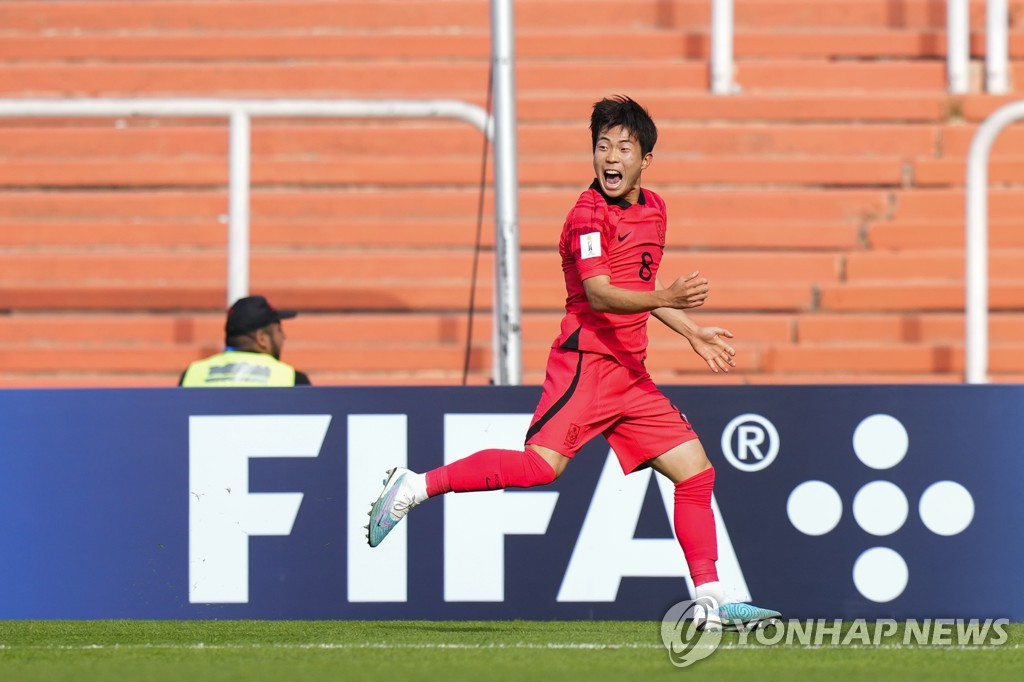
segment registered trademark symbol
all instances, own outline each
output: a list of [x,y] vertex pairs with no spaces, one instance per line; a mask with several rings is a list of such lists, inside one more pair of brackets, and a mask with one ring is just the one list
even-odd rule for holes
[[747,413],[736,417],[728,423],[723,432],[721,444],[723,453],[730,464],[741,471],[754,472],[767,468],[777,457],[780,446],[779,434],[772,422],[759,414]]

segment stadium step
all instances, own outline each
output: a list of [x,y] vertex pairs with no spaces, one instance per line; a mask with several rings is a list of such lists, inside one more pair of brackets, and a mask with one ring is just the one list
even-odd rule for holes
[[[891,282],[866,282],[831,284],[822,285],[819,290],[819,310],[829,312],[963,312],[965,304],[965,288],[962,283],[948,280],[915,280]],[[989,288],[989,308],[995,311],[1024,311],[1024,278],[1004,281],[991,281]]]
[[[28,218],[0,222],[0,248],[75,249],[90,251],[128,248],[179,250],[201,248],[225,248],[227,241],[227,222],[216,218],[188,220],[165,220],[143,216],[133,218],[44,220]],[[477,234],[475,217],[452,219],[397,219],[347,218],[342,225],[334,218],[291,220],[255,219],[250,226],[252,251],[267,248],[293,248],[300,249],[388,247],[475,247]],[[696,250],[781,249],[793,251],[842,250],[860,248],[862,227],[855,220],[769,221],[750,219],[709,223],[704,221],[673,220],[669,225],[673,244]],[[519,223],[520,246],[525,249],[554,249],[563,219],[523,217]],[[882,248],[928,248],[927,229],[886,222],[875,238],[895,245]],[[1024,233],[1006,224],[1004,229],[992,232],[993,244],[1024,245]],[[495,233],[492,216],[484,216],[480,232],[480,244],[485,250],[493,248]],[[962,242],[962,226],[947,225],[941,232],[954,245],[952,232],[955,226]],[[493,258],[493,252],[486,250],[483,258]]]
[[[962,344],[929,342],[914,344],[791,344],[739,349],[739,366],[729,374],[715,377],[697,356],[654,343],[650,356],[658,367],[654,374],[658,380],[670,382],[681,379],[688,383],[760,383],[772,376],[772,382],[886,383],[894,381],[933,382],[958,381],[963,376],[964,364]],[[0,385],[47,385],[47,376],[87,375],[93,381],[104,376],[131,380],[125,385],[173,385],[188,362],[218,351],[217,347],[152,345],[142,346],[64,349],[4,345],[0,363]],[[288,361],[310,374],[320,384],[338,383],[339,377],[348,377],[347,384],[370,375],[382,383],[460,383],[466,350],[460,346],[375,345],[371,347],[291,345],[285,354]],[[993,344],[988,357],[992,375],[1008,379],[1024,375],[1024,344]],[[523,365],[526,374],[538,380],[549,349],[532,343],[524,348]],[[469,352],[472,383],[481,383],[486,374],[490,349],[478,345]]]
[[[935,220],[944,221],[965,215],[966,205],[965,192],[960,187],[952,189],[933,189],[927,188],[894,192],[894,202],[893,215],[905,220]],[[989,219],[996,221],[1007,219],[1015,215],[1019,216],[1024,208],[1024,193],[1018,189],[1004,188],[991,188],[988,193]]]
[[[380,0],[374,3],[321,0],[210,0],[200,3],[160,0],[130,5],[112,0],[53,3],[35,0],[1,8],[0,23],[9,31],[55,30],[88,32],[121,31],[212,31],[295,30],[316,26],[326,30],[389,30],[455,25],[482,30],[489,26],[488,4],[480,0]],[[945,24],[945,0],[834,0],[808,3],[789,0],[738,1],[735,13],[736,25],[745,28],[841,27],[850,28],[942,28]],[[621,3],[614,0],[519,0],[515,9],[517,24],[525,27],[604,26],[686,28],[704,29],[710,24],[710,5],[703,0],[634,0],[624,21]],[[984,0],[970,0],[971,21],[974,26],[984,25]]]
[[[224,282],[191,282],[170,287],[163,283],[138,282],[122,280],[72,283],[9,283],[0,281],[0,299],[7,310],[30,311],[74,311],[89,310],[134,312],[138,311],[223,310],[226,295]],[[409,313],[428,311],[465,309],[469,299],[469,283],[412,283],[400,288],[381,288],[379,279],[340,283],[253,282],[253,290],[270,297],[278,307],[347,312],[364,311],[399,312]],[[715,311],[808,311],[814,306],[814,289],[808,284],[777,284],[770,287],[757,283],[723,283],[715,288]],[[564,290],[523,282],[520,289],[521,307],[527,311],[560,309],[564,302]],[[494,286],[482,282],[477,284],[476,299],[477,310],[491,310]]]
[[[914,280],[942,280],[963,281],[966,266],[963,250],[932,250],[923,251],[910,250],[892,251],[876,251],[849,253],[845,258],[845,280],[849,282],[887,281],[893,283]],[[1010,280],[1022,277],[1022,264],[1024,260],[1024,249],[1000,249],[990,253],[988,259],[989,277],[993,280]]]
[[[963,344],[948,343],[890,344],[779,344],[759,349],[738,350],[743,367],[736,372],[793,374],[852,373],[898,374],[963,373]],[[150,344],[129,346],[81,347],[70,353],[63,348],[5,345],[0,356],[0,374],[10,372],[30,373],[87,372],[179,374],[191,361],[219,351],[219,347]],[[413,372],[425,366],[448,372],[461,371],[465,358],[465,348],[455,344],[449,346],[377,343],[364,346],[320,346],[309,344],[290,344],[287,351],[288,361],[313,375],[329,372]],[[706,365],[694,353],[683,353],[654,344],[650,353],[657,356],[659,371],[700,374],[708,371]],[[1024,373],[1024,344],[993,344],[988,355],[992,373]],[[528,344],[524,346],[523,367],[536,373],[543,368],[549,347],[539,344]],[[478,346],[470,350],[470,367],[476,372],[487,369],[489,350]]]
[[[0,63],[0,95],[26,97],[94,97],[210,95],[241,97],[295,96],[299,93],[315,97],[462,98],[487,87],[487,62],[394,60],[369,62],[291,63],[287,66],[242,61],[215,63],[196,62],[139,64],[97,63]],[[736,63],[736,80],[745,90],[762,91],[832,88],[877,91],[925,91],[945,87],[945,64],[938,60],[888,62],[813,60],[749,60]],[[519,62],[516,71],[517,86],[526,90],[571,90],[602,93],[674,88],[706,91],[709,71],[702,61],[594,61],[587,70],[565,60]]]
[[[724,97],[705,92],[664,87],[657,90],[629,90],[633,95],[652,111],[657,111],[659,125],[671,125],[677,122],[704,123],[710,121],[762,125],[766,123],[824,123],[860,126],[869,123],[890,123],[908,126],[919,123],[981,123],[999,108],[1015,101],[1015,97],[978,94],[953,95],[935,91],[921,91],[906,93],[887,91],[802,91],[740,92]],[[517,98],[517,114],[522,124],[570,123],[577,134],[586,127],[588,113],[594,98],[586,92],[523,92]],[[116,128],[123,130],[135,125],[155,126],[176,123],[192,126],[202,119],[163,117],[156,119],[144,117],[121,118],[54,116],[35,120],[16,117],[0,118],[0,129],[22,126],[51,129],[70,126]],[[480,107],[486,106],[486,92],[463,93],[461,100]],[[308,125],[308,119],[294,119],[293,124]],[[213,118],[205,122],[216,126],[221,119]],[[467,131],[466,123],[451,125]],[[263,124],[262,119],[256,119],[254,129]],[[318,98],[301,96],[303,100]]]
[[[913,185],[923,187],[938,187],[963,186],[965,182],[967,163],[967,159],[954,157],[938,159],[916,159],[913,164]],[[989,183],[1020,185],[1024,184],[1024,157],[1009,158],[993,153],[993,158],[987,167]],[[1010,151],[1006,146],[1001,145],[1001,150]]]
[[[706,317],[734,332],[736,344],[761,346],[798,343],[823,345],[833,343],[913,343],[936,342],[962,344],[966,335],[964,313],[863,313],[731,313],[708,310]],[[19,313],[0,317],[0,344],[15,345],[53,346],[63,342],[80,346],[167,344],[216,347],[223,341],[224,312],[123,313],[98,311],[93,313],[71,312]],[[395,340],[394,329],[402,327],[402,340],[412,344],[466,344],[469,319],[466,311],[441,313],[428,311],[412,315],[400,313],[336,313],[302,310],[299,317],[285,324],[289,346],[307,344],[370,344]],[[527,312],[522,316],[522,339],[527,343],[543,345],[554,340],[561,315],[557,311]],[[995,313],[989,316],[990,338],[996,343],[1024,343],[1024,318],[1017,313]],[[652,323],[648,334],[658,347],[685,347],[685,342],[665,326]],[[475,345],[489,345],[492,320],[489,312],[474,315],[472,339]]]
[[[927,157],[942,154],[964,158],[975,128],[899,123],[832,123],[802,124],[749,122],[710,126],[704,123],[668,121],[660,124],[656,155],[756,156],[857,157]],[[252,132],[253,161],[283,157],[315,161],[324,158],[381,156],[434,161],[453,156],[474,158],[478,170],[484,142],[480,131],[459,123],[344,122],[280,124],[255,121]],[[66,127],[0,126],[0,157],[15,159],[67,159],[81,155],[98,156],[110,159],[139,157],[189,159],[215,156],[226,159],[228,151],[227,125],[156,125],[150,120],[132,124],[86,124]],[[585,119],[571,123],[553,122],[524,123],[516,130],[519,149],[526,157],[572,155],[580,160],[584,174],[590,164],[590,141]],[[998,146],[999,154],[1020,149],[1021,133],[1015,133]]]
[[[685,216],[688,221],[744,221],[758,215],[772,216],[774,220],[856,220],[887,215],[894,194],[900,194],[898,201],[910,203],[909,214],[917,218],[953,214],[958,198],[954,193],[933,192],[919,200],[916,194],[867,189],[756,189],[718,190],[697,193],[683,189],[660,190],[652,181],[653,186],[673,208],[673,215]],[[378,219],[400,219],[415,215],[425,218],[448,217],[476,218],[480,205],[478,188],[450,188],[386,190],[356,187],[318,190],[257,190],[251,194],[251,214],[259,219],[299,220],[336,218],[342,225],[352,206],[370,202]],[[215,218],[227,215],[227,194],[222,191],[141,190],[122,192],[100,189],[93,191],[60,191],[16,190],[0,193],[0,216],[9,219],[133,218],[140,216],[163,219]],[[523,187],[519,191],[520,214],[536,218],[547,217],[560,225],[578,195],[589,182],[589,173],[581,185],[570,189]],[[1016,193],[992,192],[992,210],[995,218],[1019,214],[1024,197]],[[483,200],[482,215],[494,216],[493,197],[488,192]],[[939,202],[934,206],[927,201],[932,196]]]
[[[996,96],[979,94],[951,95],[944,90],[911,92],[818,90],[808,91],[739,92],[726,97],[711,94],[704,90],[684,90],[670,86],[652,90],[629,89],[631,93],[653,112],[658,112],[659,125],[681,122],[736,122],[745,124],[771,122],[826,122],[857,125],[874,122],[903,124],[957,121],[981,122],[1001,106],[1014,101],[1013,96]],[[522,91],[517,95],[517,114],[520,121],[533,123],[570,122],[585,129],[594,93],[543,90],[538,92]],[[30,121],[22,119],[0,119],[0,128],[18,124],[49,128],[74,124],[126,128],[139,121],[149,126],[154,125],[154,119],[138,119],[68,118],[55,117]],[[486,91],[475,91],[464,95],[463,100],[481,107],[486,106]]]
[[[8,35],[0,45],[0,61],[62,61],[84,59],[117,62],[279,60],[409,59],[490,59],[491,43],[489,31],[465,30],[452,34],[435,25],[386,33],[347,30],[309,35],[282,31],[150,34],[113,33]],[[751,29],[740,26],[735,32],[733,50],[736,59],[815,59],[862,58],[945,59],[947,41],[945,32],[933,28],[913,29],[893,28],[880,33],[861,29]],[[515,36],[516,61],[558,58],[601,59],[607,56],[607,46],[621,35],[604,26],[556,31],[524,27],[521,21]],[[687,30],[671,28],[637,28],[630,33],[635,39],[620,60],[709,59],[711,39],[706,26]],[[1024,59],[1024,34],[1009,35],[1009,54],[1012,59]],[[983,60],[985,52],[985,33],[975,31],[971,37],[971,57]]]
[[[944,219],[904,220],[898,219],[879,221],[870,225],[867,230],[867,240],[871,248],[884,250],[964,248],[966,237],[963,217],[948,216]],[[995,249],[1024,248],[1024,232],[1017,221],[1009,217],[996,220],[990,220],[988,228],[989,246]]]
[[[842,372],[795,374],[742,374],[735,370],[728,375],[654,370],[651,375],[659,384],[668,385],[683,383],[690,385],[778,385],[795,384],[802,385],[825,384],[951,384],[962,383],[963,375],[953,372],[944,373],[888,374],[856,372]],[[154,388],[175,386],[180,372],[99,374],[95,373],[0,373],[0,388],[88,388],[97,386],[130,388],[147,387]],[[436,370],[407,372],[320,372],[312,379],[316,385],[434,386],[445,385],[463,385],[462,369],[455,371]],[[993,374],[990,381],[995,384],[1018,384],[1024,382],[1024,373]],[[471,372],[465,384],[471,386],[487,386],[491,380],[487,372]],[[525,370],[523,377],[525,385],[540,385],[543,380],[543,372]]]
[[[907,374],[953,374],[962,376],[965,368],[963,346],[954,344],[921,343],[896,345],[868,344],[845,345],[839,344],[820,345],[800,344],[773,347],[765,351],[761,359],[763,371],[788,375],[815,374],[826,372],[854,373],[859,372],[894,375]],[[1024,371],[1024,344],[993,344],[989,351],[989,364],[994,374],[1009,373],[1019,374]]]
[[[965,319],[963,313],[924,313],[913,312],[890,314],[864,313],[852,314],[820,313],[799,315],[795,321],[795,338],[802,343],[817,344],[859,342],[864,343],[913,343],[938,342],[963,344],[966,332]],[[996,313],[989,316],[990,338],[997,343],[1011,342],[1016,343],[1024,342],[1024,317],[1014,313]]]
[[[64,342],[80,346],[167,344],[181,344],[214,347],[222,342],[224,334],[224,315],[223,311],[158,313],[138,312],[126,314],[99,311],[91,313],[71,312],[19,313],[0,317],[0,344],[50,346]],[[285,323],[289,346],[307,344],[334,345],[370,344],[396,341],[395,329],[402,328],[401,340],[411,344],[438,344],[463,346],[470,337],[476,345],[489,345],[492,321],[490,313],[476,313],[472,320],[472,334],[468,336],[469,322],[467,311],[404,313],[334,313],[302,309],[298,317]],[[715,322],[733,331],[742,343],[787,343],[793,340],[795,317],[788,313],[716,313]],[[561,315],[558,311],[526,312],[522,315],[522,339],[528,344],[549,345],[557,334]],[[652,325],[649,331],[652,340],[664,345],[686,344],[680,337],[663,325]]]
[[[382,294],[390,286],[418,282],[469,286],[475,260],[472,251],[368,249],[310,252],[254,253],[249,264],[253,282],[260,285],[332,283],[335,287],[365,286],[377,279]],[[0,283],[41,283],[162,282],[170,286],[227,279],[226,254],[220,251],[169,253],[127,252],[117,253],[50,253],[41,259],[37,253],[0,253]],[[698,270],[715,283],[743,283],[773,279],[779,284],[809,285],[839,280],[842,259],[835,254],[798,252],[719,252],[698,254],[678,249],[666,251],[659,273],[667,287],[676,278]],[[549,251],[523,252],[520,258],[521,278],[531,286],[557,295],[564,283],[557,257]],[[494,257],[479,259],[477,281],[488,282],[493,278]],[[946,267],[951,257],[940,260],[935,267]],[[932,276],[935,268],[922,270]]]
[[[659,154],[656,174],[652,166],[651,177],[670,178],[674,184],[690,184],[812,186],[900,186],[906,173],[900,158],[874,158],[852,159],[840,157],[793,158],[739,157],[683,157]],[[265,159],[252,162],[251,185],[300,186],[349,185],[364,183],[377,186],[470,185],[482,181],[480,156],[411,159],[350,156],[314,159]],[[99,158],[76,160],[58,159],[14,161],[0,165],[0,187],[220,187],[228,182],[227,161],[223,158],[186,159],[171,164],[166,160],[105,159]],[[578,155],[573,157],[520,156],[518,173],[519,181],[528,185],[578,185],[589,169],[587,161]],[[1024,164],[1013,164],[1014,176],[1024,180]],[[493,167],[489,165],[484,181],[493,184]],[[962,171],[963,162],[956,165]]]
[[[736,92],[728,97],[667,87],[657,91],[638,91],[631,89],[651,112],[657,112],[659,124],[676,121],[761,123],[766,122],[828,122],[859,126],[869,122],[912,123],[981,122],[999,108],[1016,100],[1015,95],[998,96],[974,93],[951,95],[945,89],[908,92],[863,90],[853,91],[818,89],[811,91]],[[522,92],[517,99],[517,115],[524,121],[585,120],[593,99],[590,93],[544,91],[539,93]],[[485,101],[481,98],[469,100],[482,106]],[[708,131],[714,131],[716,126],[707,126]]]

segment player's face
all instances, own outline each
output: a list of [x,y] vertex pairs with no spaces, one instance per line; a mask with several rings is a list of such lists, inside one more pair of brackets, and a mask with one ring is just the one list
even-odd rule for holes
[[636,203],[639,197],[641,172],[651,163],[652,153],[642,154],[640,144],[622,125],[601,131],[594,150],[594,169],[599,182],[605,194],[614,199],[622,198],[631,203]]

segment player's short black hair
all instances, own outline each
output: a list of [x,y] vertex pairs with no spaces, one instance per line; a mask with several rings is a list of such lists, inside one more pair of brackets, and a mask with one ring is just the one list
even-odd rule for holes
[[653,150],[657,140],[657,127],[646,109],[629,97],[617,95],[610,98],[604,98],[594,104],[590,126],[592,137],[592,149],[596,149],[597,142],[602,132],[610,128],[621,126],[630,132],[640,145],[642,154],[646,155]]

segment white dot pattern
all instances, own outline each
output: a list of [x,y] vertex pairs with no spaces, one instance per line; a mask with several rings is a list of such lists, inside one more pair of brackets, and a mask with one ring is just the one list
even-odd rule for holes
[[[906,495],[900,487],[888,481],[878,480],[864,485],[855,495],[852,506],[854,519],[864,532],[878,537],[891,535],[904,527],[909,513],[909,505]],[[862,420],[855,429],[852,440],[855,454],[864,465],[876,470],[892,469],[903,460],[909,449],[909,435],[900,420],[885,414],[874,414]],[[885,547],[874,547],[865,551],[856,559],[853,569],[853,582],[862,596],[874,602],[885,603],[898,598],[909,584],[909,569],[903,557],[895,550]],[[805,535],[818,536],[826,534],[837,526],[843,514],[843,501],[838,492],[825,481],[812,480],[801,483],[792,490],[787,501],[787,514],[794,527]],[[918,510],[922,521],[929,530],[940,536],[952,536],[964,531],[972,522],[975,511],[974,498],[964,486],[953,481],[943,480],[930,485],[919,499]]]
[[875,414],[866,418],[856,427],[853,437],[853,446],[855,454],[866,466],[879,470],[893,468],[906,456],[909,446],[909,439],[906,429],[899,420],[889,415]]
[[906,496],[899,487],[888,481],[875,481],[865,485],[856,493],[853,503],[853,514],[859,526],[868,533],[877,536],[891,535],[901,528],[907,519],[909,506]]
[[791,522],[795,528],[806,535],[815,536],[824,535],[835,528],[842,516],[842,500],[837,491],[827,483],[820,481],[805,481],[792,490],[787,502],[787,513]]
[[934,483],[923,493],[919,503],[919,513],[925,526],[934,533],[944,536],[952,536],[964,531],[972,522],[975,510],[974,500],[969,491],[959,483],[947,480]]
[[874,547],[863,552],[855,562],[853,569],[853,580],[856,587],[865,598],[880,603],[892,601],[903,593],[909,581],[909,573],[906,563],[900,554],[890,548],[882,547]]

